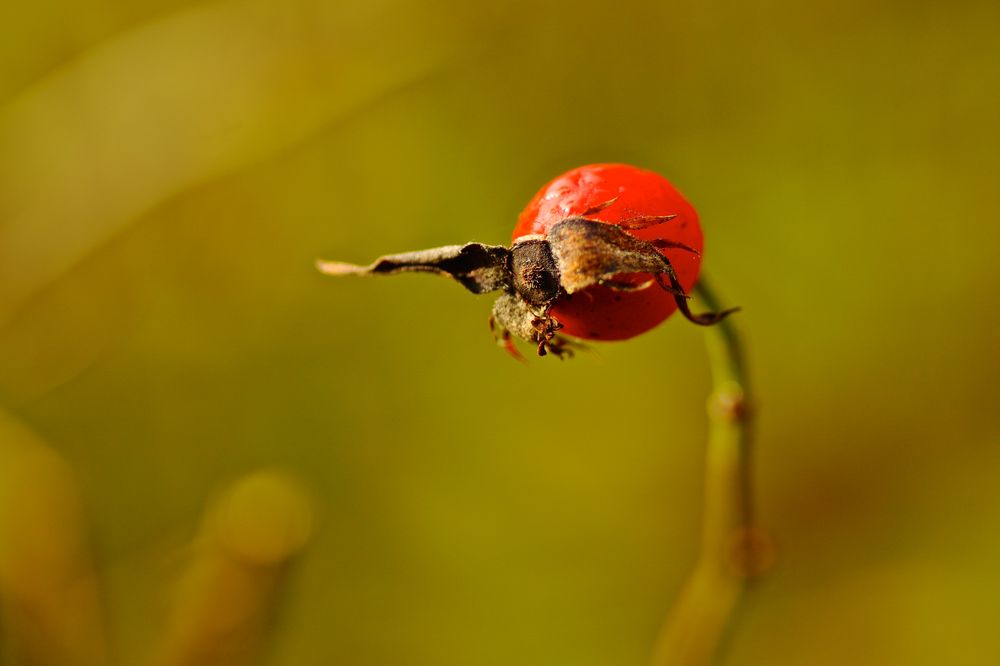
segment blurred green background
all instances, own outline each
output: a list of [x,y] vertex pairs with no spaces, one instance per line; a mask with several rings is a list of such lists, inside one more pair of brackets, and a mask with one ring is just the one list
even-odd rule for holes
[[579,163],[620,160],[660,171],[685,192],[700,212],[707,239],[706,270],[727,304],[739,304],[759,410],[757,468],[760,515],[780,546],[777,566],[754,588],[727,647],[726,664],[979,664],[1000,662],[1000,335],[1000,189],[1000,3],[968,1],[489,3],[396,0],[199,2],[167,0],[43,0],[0,5],[0,408],[62,455],[77,476],[117,663],[142,664],[164,621],[166,597],[206,505],[225,485],[258,468],[279,468],[310,489],[317,533],[290,573],[263,663],[443,666],[643,664],[658,628],[696,554],[708,379],[700,331],[677,318],[631,342],[602,345],[570,362],[540,358],[523,367],[493,347],[485,324],[492,300],[426,276],[334,281],[315,273],[317,257],[366,262],[380,254],[472,240],[505,244],[518,211],[544,182]]

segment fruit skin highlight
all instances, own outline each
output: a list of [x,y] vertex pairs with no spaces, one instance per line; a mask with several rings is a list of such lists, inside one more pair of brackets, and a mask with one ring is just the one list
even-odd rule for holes
[[[512,236],[514,241],[526,235],[537,234],[545,236],[553,225],[565,219],[580,216],[586,211],[612,200],[613,204],[598,212],[587,215],[588,219],[614,224],[639,216],[677,216],[669,221],[641,229],[626,229],[627,233],[644,241],[671,240],[694,249],[698,254],[676,248],[658,249],[672,264],[685,293],[690,293],[698,279],[702,260],[703,236],[696,210],[667,179],[657,173],[626,164],[593,164],[576,168],[559,176],[540,189],[520,215]],[[599,340],[624,340],[650,330],[677,310],[674,295],[654,285],[635,291],[624,291],[596,284],[574,294],[563,294],[552,303],[551,314],[563,327],[559,333],[579,338]],[[615,279],[639,285],[652,280],[650,274],[635,274]]]

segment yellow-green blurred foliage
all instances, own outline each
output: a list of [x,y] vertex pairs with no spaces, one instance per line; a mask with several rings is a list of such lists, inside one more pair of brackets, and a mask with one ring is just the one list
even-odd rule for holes
[[[663,172],[700,210],[707,237],[706,268],[727,303],[741,305],[759,411],[758,492],[761,517],[780,545],[778,565],[752,592],[728,647],[726,664],[974,665],[1000,662],[1000,335],[1000,198],[1000,3],[983,1],[531,2],[254,0],[246,2],[40,0],[0,3],[0,408],[4,409],[0,498],[36,511],[46,530],[7,506],[6,528],[21,525],[40,549],[68,549],[37,562],[39,572],[79,568],[91,591],[72,599],[106,609],[91,630],[107,633],[117,664],[143,664],[162,641],[196,632],[170,597],[187,588],[192,612],[227,626],[193,586],[229,555],[192,555],[208,541],[233,539],[266,560],[292,551],[316,530],[279,595],[270,638],[256,649],[269,664],[456,666],[641,664],[696,552],[708,377],[699,331],[679,319],[628,343],[603,345],[569,363],[543,358],[522,367],[491,346],[486,324],[491,298],[475,298],[453,283],[424,276],[334,281],[314,272],[316,257],[365,262],[380,254],[471,240],[505,243],[519,209],[542,183],[570,166],[622,160]],[[237,502],[236,535],[206,537],[205,507]],[[268,527],[271,491],[293,517]],[[17,613],[10,612],[0,642],[17,643]],[[251,562],[232,569],[218,589],[232,591]],[[77,637],[98,664],[102,647]],[[18,540],[4,531],[0,555]]]

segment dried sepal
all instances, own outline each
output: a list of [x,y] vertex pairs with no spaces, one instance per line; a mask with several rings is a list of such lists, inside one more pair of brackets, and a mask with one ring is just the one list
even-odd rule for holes
[[500,295],[494,303],[492,315],[501,331],[508,331],[515,336],[524,340],[537,341],[538,332],[534,322],[541,318],[547,317],[547,307],[532,306],[517,293],[508,292]]
[[464,245],[453,245],[380,257],[367,267],[347,263],[328,261],[317,261],[317,268],[325,274],[337,276],[346,275],[362,275],[391,274],[405,272],[431,272],[451,277],[477,295],[510,287],[510,250],[502,246],[494,246],[477,243],[468,243]]
[[698,325],[705,326],[712,326],[733,313],[740,311],[741,308],[736,307],[717,312],[707,312],[699,314],[694,314],[690,309],[686,297],[681,296],[676,293],[675,289],[680,289],[680,285],[677,281],[676,275],[669,274],[666,278],[661,274],[655,276],[657,281],[663,289],[674,293],[674,298],[679,310],[686,319]]
[[[663,274],[673,272],[672,266],[653,243],[635,238],[616,225],[578,218],[570,218],[559,222],[550,229],[548,237],[561,277],[561,284],[567,293],[572,294],[592,285],[605,283],[613,287],[618,284],[613,278],[617,275],[635,273]],[[676,295],[683,296],[683,292],[673,286],[665,288]]]

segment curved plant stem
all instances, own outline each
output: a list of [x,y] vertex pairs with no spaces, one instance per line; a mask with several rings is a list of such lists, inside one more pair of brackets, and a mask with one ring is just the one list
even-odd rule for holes
[[[753,527],[751,500],[748,394],[739,340],[730,317],[705,329],[713,388],[708,404],[709,425],[700,556],[661,632],[649,666],[702,666],[711,664],[718,652],[727,626],[744,590],[748,578],[759,569],[762,541]],[[719,309],[714,295],[702,281],[695,290],[713,312]]]

